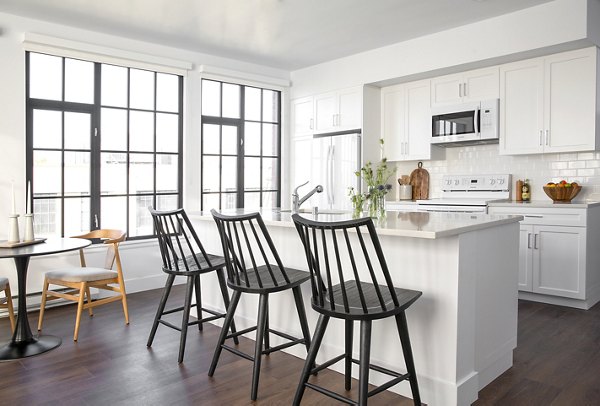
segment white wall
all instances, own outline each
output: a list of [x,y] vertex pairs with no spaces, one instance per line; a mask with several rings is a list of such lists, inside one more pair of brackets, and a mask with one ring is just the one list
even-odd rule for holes
[[[25,205],[25,54],[22,44],[25,32],[117,49],[122,56],[130,53],[133,60],[141,54],[148,55],[149,60],[158,57],[188,62],[195,66],[186,79],[185,91],[184,166],[184,206],[193,210],[198,208],[200,170],[198,165],[200,124],[200,64],[241,72],[254,79],[262,77],[284,82],[289,80],[289,72],[224,58],[132,40],[0,13],[0,147],[3,155],[0,163],[0,239],[7,239],[8,214],[11,210],[10,201],[11,181],[15,181],[15,190],[19,211],[23,213]],[[157,244],[153,241],[144,243],[134,242],[124,244],[122,254],[128,292],[162,286],[165,278],[161,275]],[[49,258],[37,258],[31,261],[28,286],[28,292],[40,291],[43,271],[58,266],[78,264],[77,255],[67,254],[59,257]],[[13,260],[0,260],[0,275],[10,277],[15,295],[17,283]]]

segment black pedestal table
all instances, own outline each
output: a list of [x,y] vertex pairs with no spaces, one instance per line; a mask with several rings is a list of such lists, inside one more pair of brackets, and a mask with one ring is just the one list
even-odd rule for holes
[[71,238],[54,238],[42,243],[12,248],[0,248],[0,258],[14,258],[18,279],[18,314],[14,333],[10,342],[4,346],[0,348],[0,361],[18,359],[35,355],[48,351],[59,346],[62,342],[60,337],[45,335],[34,336],[31,331],[27,315],[26,290],[27,273],[29,261],[32,256],[41,256],[81,249],[91,244],[90,240]]

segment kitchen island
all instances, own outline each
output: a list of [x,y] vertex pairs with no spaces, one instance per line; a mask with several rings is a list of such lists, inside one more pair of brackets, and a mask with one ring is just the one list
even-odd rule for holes
[[[512,353],[517,343],[517,294],[519,227],[520,216],[494,216],[478,214],[410,212],[388,212],[385,219],[376,221],[380,241],[396,286],[423,291],[423,295],[407,312],[407,316],[422,400],[430,405],[468,405],[477,399],[478,391],[512,366]],[[261,213],[285,266],[307,269],[303,248],[289,213],[264,209]],[[382,320],[373,324],[372,362],[392,369],[403,370],[404,362],[394,320]],[[300,336],[300,327],[295,315],[292,295],[276,294],[270,300],[270,325],[289,334]],[[209,213],[189,213],[200,238],[209,252],[222,253],[216,226]],[[316,362],[344,353],[344,330],[342,321],[332,319]],[[236,314],[239,329],[255,324],[259,298],[244,294]],[[203,306],[218,309],[223,307],[216,279],[203,278]],[[311,333],[319,316],[310,308],[310,287],[308,283],[302,287]],[[334,215],[318,214],[319,221],[338,221],[350,218],[348,214]],[[411,397],[408,383],[404,382],[390,389],[405,396]],[[375,384],[382,384],[386,378],[372,372],[369,380]],[[305,350],[297,346],[289,349],[289,353],[305,358]],[[354,356],[358,356],[358,340],[355,340]],[[334,367],[342,373],[342,363]],[[313,219],[311,214],[301,214]]]

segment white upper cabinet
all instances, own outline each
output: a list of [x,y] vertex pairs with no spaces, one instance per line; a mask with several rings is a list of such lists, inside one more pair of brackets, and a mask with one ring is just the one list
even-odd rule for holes
[[347,130],[361,128],[362,118],[362,87],[354,87],[334,92],[318,95],[314,97],[315,133],[320,133]]
[[314,107],[313,105],[314,101],[312,96],[291,100],[291,121],[292,125],[291,128],[293,136],[311,135],[314,131]]
[[432,159],[439,159],[443,154],[443,150],[431,146],[430,141],[431,135],[430,80],[425,80],[387,87],[381,89],[382,113],[382,126],[385,154],[389,161],[398,161]]
[[571,152],[597,149],[596,121],[597,97],[597,49],[593,47],[504,65],[500,67],[501,104],[500,109],[500,145],[499,150],[501,154],[526,154],[556,152]]
[[498,67],[492,67],[455,74],[438,77],[431,80],[431,105],[436,107],[445,105],[458,104],[465,102],[494,99],[499,97],[499,71]]

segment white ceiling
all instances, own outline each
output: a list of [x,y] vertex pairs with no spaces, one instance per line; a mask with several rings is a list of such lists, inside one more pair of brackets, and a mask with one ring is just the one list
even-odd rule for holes
[[459,26],[544,3],[551,0],[0,0],[0,12],[18,15],[96,31],[245,61],[288,70],[293,70]]

